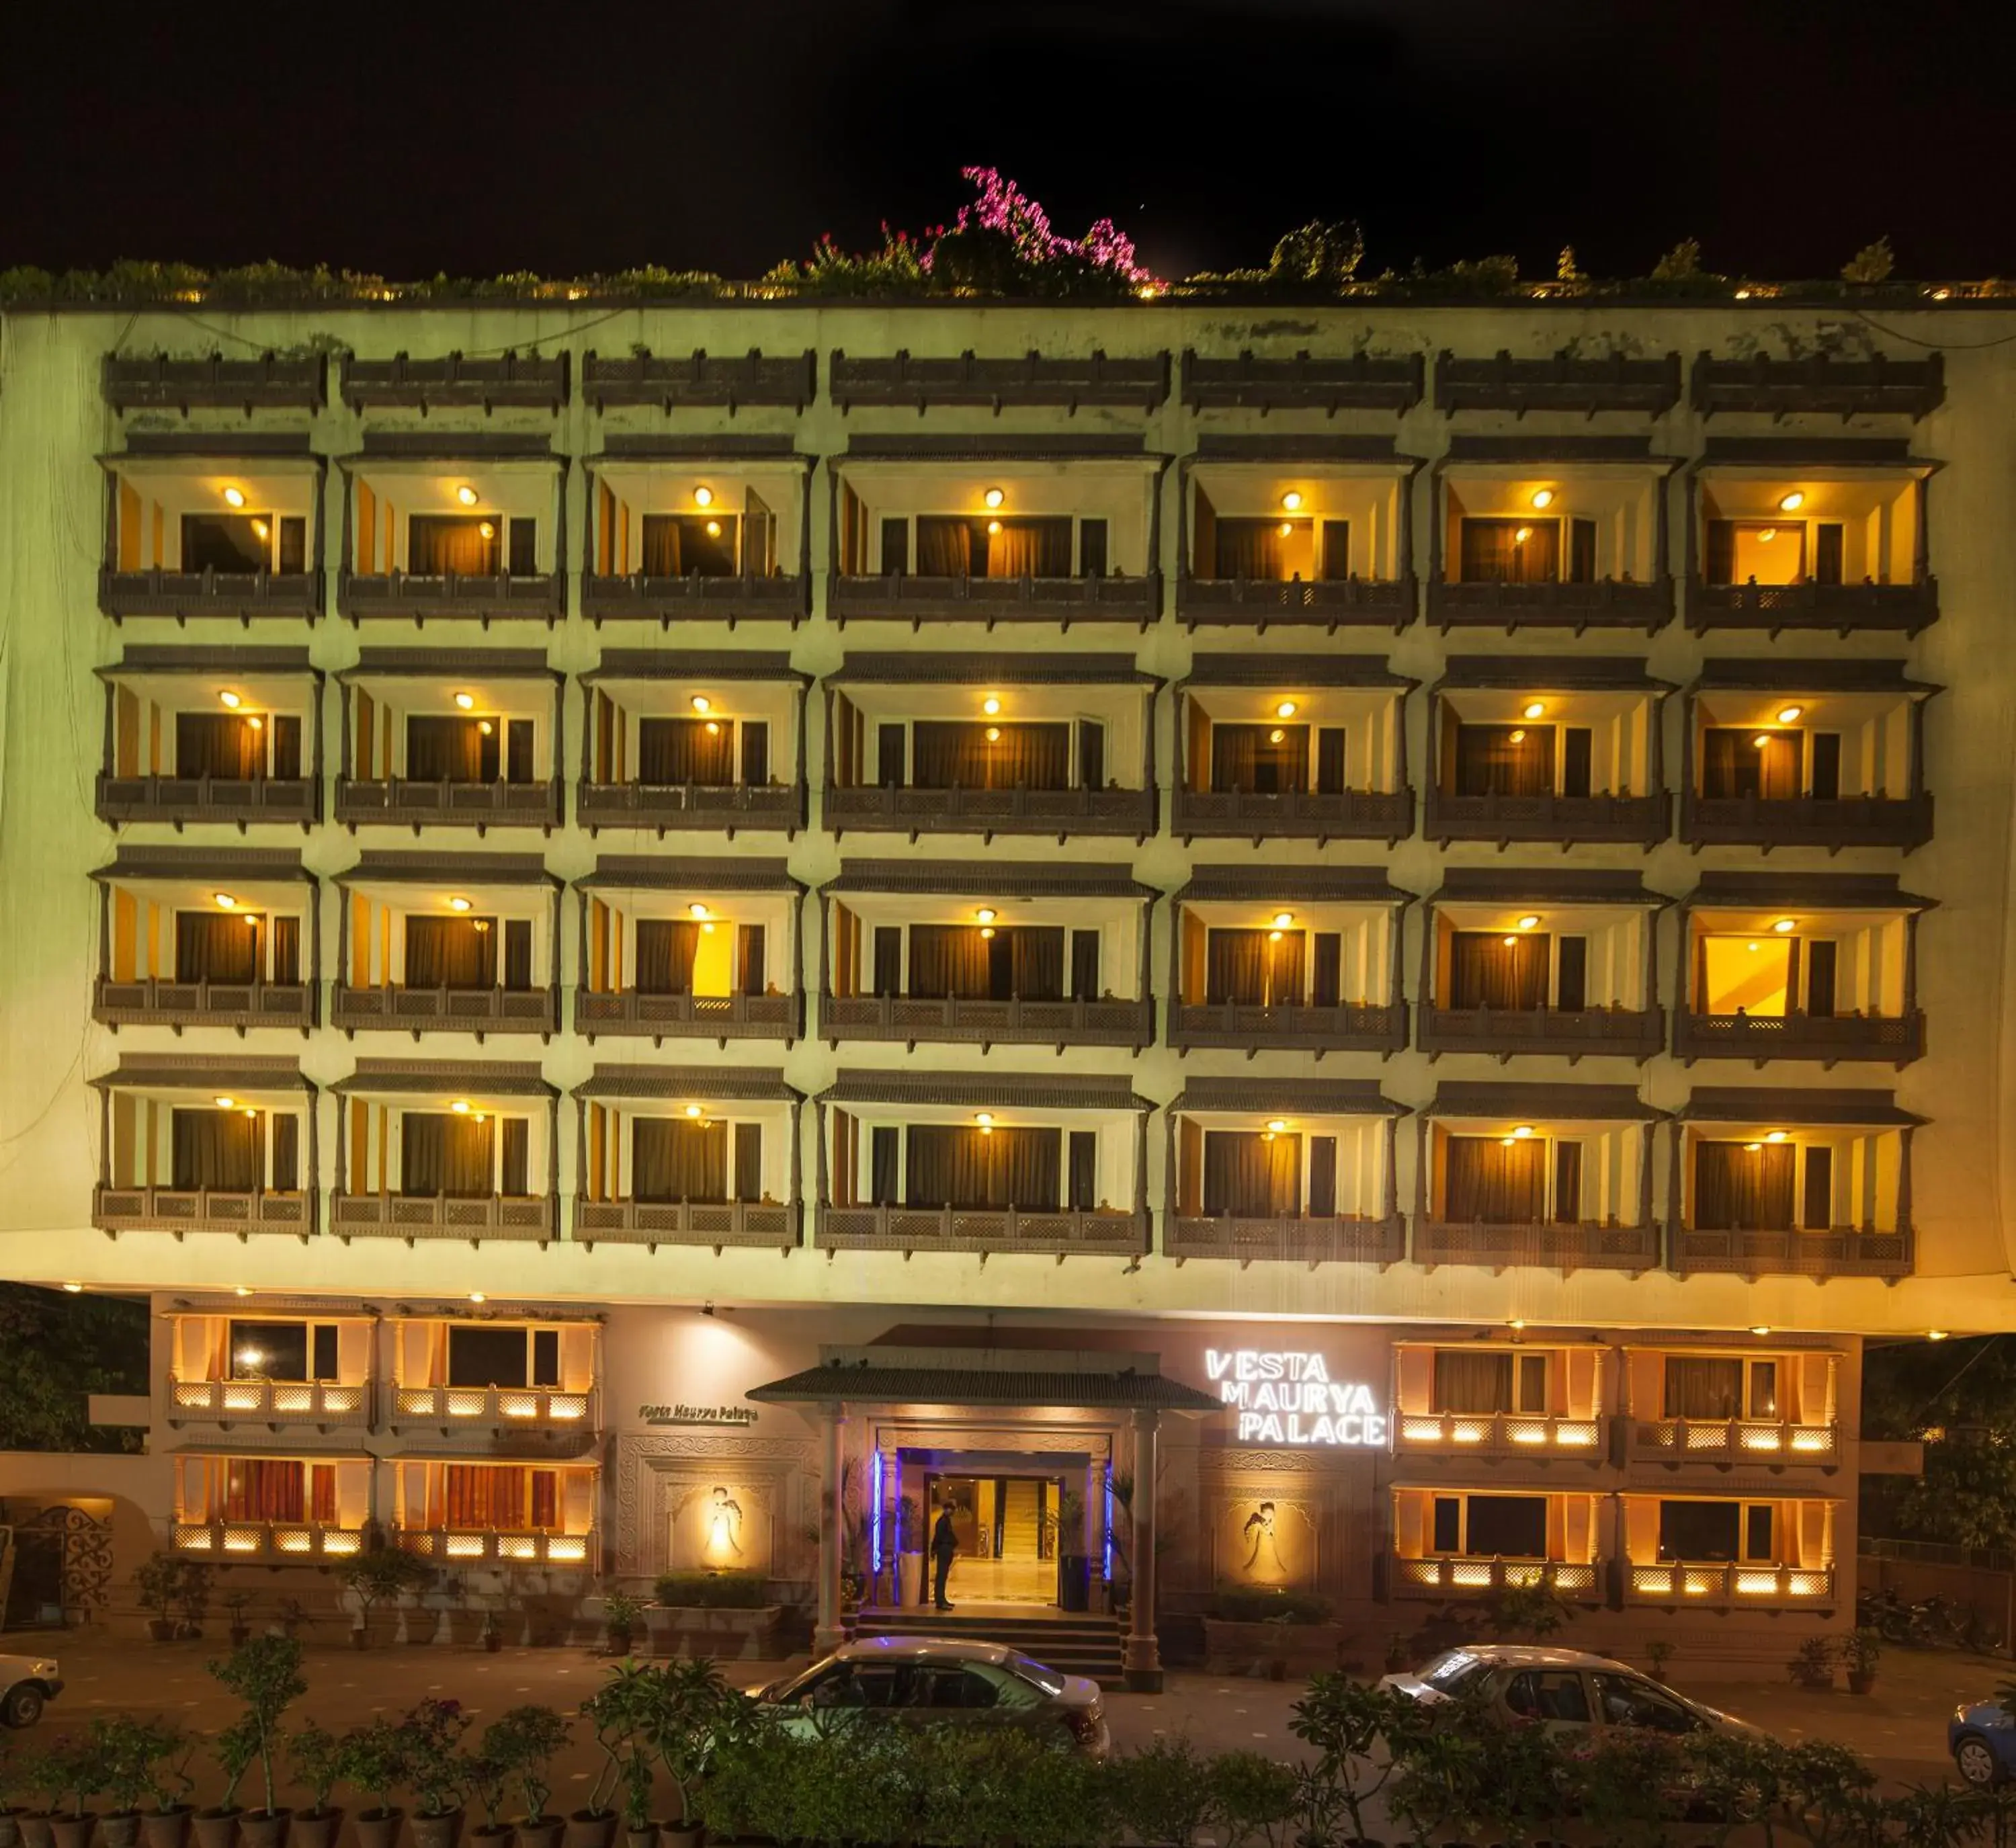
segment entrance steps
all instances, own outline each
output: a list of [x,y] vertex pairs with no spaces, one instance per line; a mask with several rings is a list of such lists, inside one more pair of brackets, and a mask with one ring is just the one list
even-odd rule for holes
[[1123,1685],[1120,1628],[1116,1618],[1099,1614],[1018,1616],[994,1608],[939,1613],[929,1609],[862,1609],[855,1619],[855,1634],[859,1638],[881,1636],[987,1642],[1015,1650],[1060,1673],[1086,1677],[1111,1687]]

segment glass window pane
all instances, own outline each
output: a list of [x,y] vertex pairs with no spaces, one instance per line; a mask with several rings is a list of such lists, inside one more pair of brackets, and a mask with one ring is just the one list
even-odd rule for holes
[[290,1381],[308,1380],[308,1330],[306,1323],[234,1320],[230,1324],[231,1378],[239,1379],[271,1379]]
[[527,1384],[527,1338],[524,1328],[452,1326],[448,1331],[448,1385],[459,1387],[524,1387]]
[[1471,1555],[1528,1558],[1546,1558],[1546,1503],[1545,1497],[1491,1496],[1472,1496],[1468,1499],[1467,1551]]

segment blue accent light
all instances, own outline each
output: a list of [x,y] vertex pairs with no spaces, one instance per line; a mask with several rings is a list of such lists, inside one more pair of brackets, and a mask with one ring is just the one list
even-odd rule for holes
[[878,1445],[872,1454],[871,1475],[870,1543],[872,1570],[879,1577],[882,1563],[883,1497],[883,1457]]
[[1105,1466],[1103,1479],[1104,1537],[1103,1551],[1103,1580],[1110,1584],[1113,1576],[1114,1535],[1114,1498],[1111,1464],[1110,1460]]

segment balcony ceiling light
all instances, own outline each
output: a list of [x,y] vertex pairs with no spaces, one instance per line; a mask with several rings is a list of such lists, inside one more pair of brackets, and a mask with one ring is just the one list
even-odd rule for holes
[[1777,715],[1777,722],[1782,725],[1790,725],[1796,722],[1802,715],[1803,708],[1798,704],[1790,704],[1780,709]]
[[1766,1143],[1774,1144],[1784,1143],[1788,1138],[1788,1133],[1783,1129],[1775,1129],[1767,1133],[1763,1139]]
[[697,920],[705,920],[710,914],[709,907],[703,902],[694,901],[688,906],[689,916]]
[[487,1295],[481,1291],[470,1292],[468,1300],[473,1304],[480,1306],[487,1302]]
[[983,924],[988,924],[994,922],[997,915],[996,910],[990,907],[981,907],[977,909],[975,914],[978,922]]
[[1528,525],[1521,525],[1515,529],[1513,537],[1515,544],[1525,544],[1532,537],[1533,528]]
[[246,503],[246,496],[241,489],[235,486],[228,486],[222,490],[222,497],[229,506],[235,509],[243,508]]
[[221,690],[219,693],[220,702],[228,709],[237,710],[242,704],[241,696],[232,690]]
[[456,895],[450,897],[448,902],[450,910],[457,913],[467,913],[471,908],[471,902],[466,896]]
[[70,1281],[63,1284],[61,1288],[66,1293],[76,1294],[81,1293],[85,1287],[81,1282]]
[[1782,918],[1775,921],[1771,928],[1777,935],[1788,935],[1797,928],[1797,920],[1791,918]]
[[711,507],[714,503],[715,496],[714,491],[709,487],[704,485],[696,487],[693,494],[694,504],[702,509]]
[[1290,927],[1294,920],[1293,913],[1287,911],[1282,911],[1274,915],[1272,920],[1273,925],[1278,929],[1285,929]]
[[711,702],[709,697],[703,694],[696,694],[691,697],[690,704],[693,709],[697,713],[706,714],[711,709]]
[[990,694],[983,699],[981,703],[983,713],[991,717],[1000,712],[1002,703],[999,697]]
[[1283,720],[1291,719],[1298,711],[1297,703],[1291,700],[1283,700],[1278,703],[1275,709],[1275,716]]
[[989,510],[998,509],[1003,505],[1005,499],[1004,491],[997,487],[991,487],[985,490],[982,498],[985,505]]
[[453,697],[454,704],[459,709],[466,711],[472,709],[475,702],[474,697],[471,693],[466,691],[457,691]]
[[986,740],[991,743],[999,741],[1002,734],[999,727],[990,726],[985,729],[985,735]]
[[[1925,1338],[1931,1342],[1942,1342],[1949,1338],[1949,1331],[1935,1328],[1927,1330]],[[67,1288],[75,1289],[80,1286],[66,1285]]]
[[684,1115],[689,1119],[698,1119],[703,1115],[702,1107],[697,1104],[689,1104],[684,1107]]
[[1539,914],[1524,914],[1517,920],[1518,928],[1521,931],[1529,931],[1537,928],[1542,920]]
[[1536,720],[1543,716],[1546,710],[1544,702],[1537,700],[1527,703],[1522,709],[1521,717],[1529,720]]
[[236,908],[237,901],[232,895],[224,892],[218,892],[213,894],[214,902],[219,908],[228,910]]
[[1552,505],[1555,499],[1555,490],[1543,487],[1535,490],[1531,498],[1531,503],[1535,510],[1544,510]]
[[1285,510],[1291,513],[1298,511],[1304,504],[1304,497],[1301,491],[1291,489],[1282,495],[1280,504]]
[[1268,1130],[1278,1134],[1285,1132],[1288,1126],[1287,1120],[1276,1119],[1268,1121],[1265,1126]]
[[1760,1337],[1768,1336],[1773,1331],[1769,1324],[1757,1324],[1751,1326],[1749,1331],[1754,1335]]
[[479,498],[475,488],[466,484],[458,487],[455,491],[455,497],[459,503],[466,508],[476,506]]
[[465,1115],[470,1114],[472,1107],[469,1101],[459,1099],[453,1101],[451,1106],[452,1113]]
[[1531,1126],[1525,1125],[1514,1126],[1512,1133],[1515,1139],[1522,1140],[1530,1139],[1534,1133]]
[[1777,504],[1779,510],[1788,513],[1795,513],[1803,506],[1805,497],[1802,491],[1793,490],[1781,496]]
[[236,1101],[233,1097],[228,1096],[217,1096],[214,1101],[216,1107],[221,1110],[228,1111],[236,1108]]
[[985,1111],[976,1112],[973,1119],[976,1124],[984,1129],[991,1128],[995,1120],[992,1113]]
[[1523,1331],[1526,1326],[1525,1320],[1519,1317],[1507,1318],[1506,1327],[1515,1332]]
[[235,1286],[234,1294],[239,1298],[247,1298],[254,1294],[250,1286]]

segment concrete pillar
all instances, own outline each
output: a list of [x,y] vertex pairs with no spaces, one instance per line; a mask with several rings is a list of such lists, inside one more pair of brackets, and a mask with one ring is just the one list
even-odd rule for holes
[[814,1655],[823,1655],[839,1647],[846,1639],[842,1623],[842,1537],[845,1515],[844,1493],[844,1457],[847,1418],[844,1406],[837,1405],[821,1409],[822,1465],[819,1497],[819,1547],[816,1586],[816,1619],[812,1644]]
[[1122,1644],[1122,1662],[1127,1685],[1132,1691],[1160,1692],[1164,1683],[1155,1626],[1157,1597],[1155,1525],[1159,1412],[1154,1410],[1136,1410],[1132,1415],[1134,1439],[1132,1555],[1133,1576],[1129,1629]]

